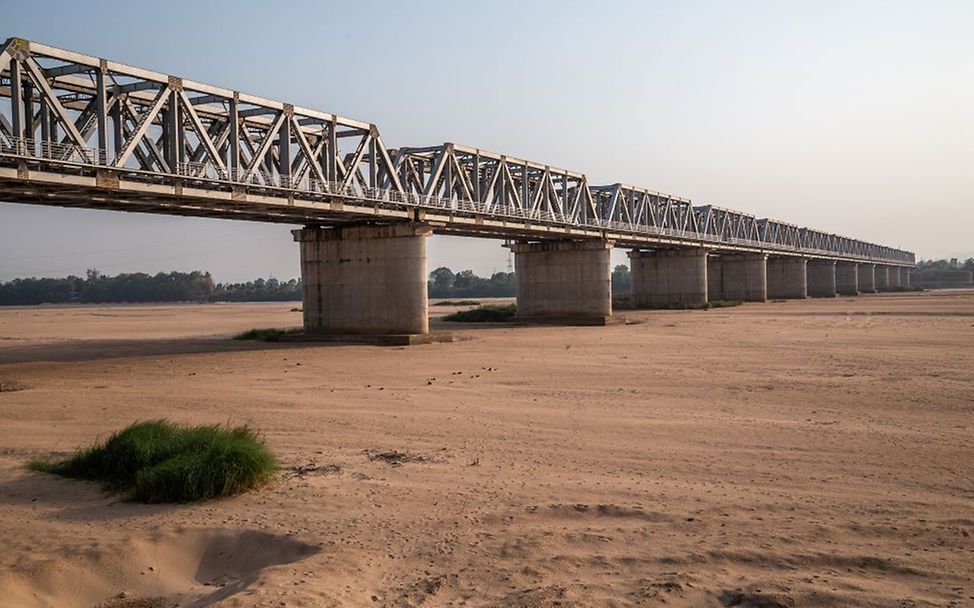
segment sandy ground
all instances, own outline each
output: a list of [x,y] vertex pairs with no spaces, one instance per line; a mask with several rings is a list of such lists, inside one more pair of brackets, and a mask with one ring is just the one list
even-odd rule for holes
[[[599,328],[461,327],[454,343],[398,348],[334,345],[240,343],[224,336],[255,326],[290,326],[301,321],[292,304],[35,308],[0,309],[0,606],[162,606],[139,598],[165,598],[182,606],[782,606],[972,606],[974,598],[974,291],[955,291],[771,303],[707,311],[626,313],[641,324]],[[135,420],[158,417],[189,423],[245,423],[258,428],[286,467],[276,482],[247,495],[189,506],[131,504],[101,493],[96,486],[24,470],[29,458],[68,452]],[[417,457],[396,466],[368,455],[389,449]]]

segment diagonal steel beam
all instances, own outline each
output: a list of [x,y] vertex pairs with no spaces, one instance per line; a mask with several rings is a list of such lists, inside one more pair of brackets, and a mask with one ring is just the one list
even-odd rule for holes
[[217,168],[222,171],[226,172],[226,167],[216,147],[210,138],[208,133],[201,121],[192,104],[183,90],[179,90],[179,97],[183,109],[204,148]]
[[167,100],[170,89],[167,85],[160,88],[155,98],[148,109],[142,116],[138,123],[136,128],[127,140],[121,152],[114,161],[113,166],[118,167],[124,166],[128,159],[147,131],[151,123],[158,114]]
[[284,112],[279,112],[271,127],[268,132],[264,134],[264,138],[251,161],[245,173],[244,180],[250,179],[254,174],[270,148],[279,132],[287,117]]
[[87,142],[78,130],[73,121],[48,83],[43,71],[33,57],[27,57],[23,62],[31,79],[37,87],[41,89],[43,95],[42,102],[47,104],[61,120],[62,126],[67,134],[78,146],[87,147]]
[[341,185],[347,187],[356,176],[361,180],[362,178],[358,169],[367,148],[372,138],[371,133],[367,133],[362,138],[355,153],[346,165],[346,174]]
[[[293,131],[299,146],[306,160],[305,166],[309,168],[314,175],[314,178],[322,182],[326,181],[317,160],[316,151],[312,149],[303,131],[297,121],[296,117],[292,116],[290,118],[294,126]],[[302,167],[297,178],[301,180],[305,171]],[[323,143],[325,138],[321,138]]]

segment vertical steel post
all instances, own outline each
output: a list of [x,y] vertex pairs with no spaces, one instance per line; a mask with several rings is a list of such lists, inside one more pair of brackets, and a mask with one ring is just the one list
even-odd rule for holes
[[235,181],[240,168],[240,160],[239,105],[239,92],[234,91],[232,100],[230,101],[228,117],[229,123],[229,160],[232,179]]
[[96,71],[96,110],[98,158],[94,161],[99,164],[107,163],[108,139],[107,124],[108,120],[107,113],[107,98],[105,80],[105,74],[107,70],[107,61],[100,59],[100,64]]
[[328,128],[328,142],[327,149],[328,153],[327,172],[326,178],[330,181],[335,182],[339,181],[337,173],[337,156],[338,152],[337,137],[337,120],[334,114]]
[[479,150],[474,154],[473,163],[473,175],[474,197],[476,202],[482,202],[481,191],[482,183],[480,173],[480,155]]
[[163,127],[164,154],[165,160],[169,167],[170,172],[174,173],[178,173],[179,153],[178,121],[177,91],[170,91],[164,112]]
[[124,126],[123,124],[124,118],[122,109],[124,98],[120,97],[113,106],[111,112],[113,127],[113,136],[114,142],[113,157],[117,157],[122,151],[124,147]]
[[278,170],[281,180],[281,187],[290,187],[290,158],[291,136],[291,115],[294,111],[286,105],[283,111],[285,116],[280,128],[278,136],[279,157],[278,160]]
[[377,147],[377,140],[378,132],[375,126],[372,124],[368,137],[370,138],[369,145],[369,186],[374,188],[378,187],[377,172],[378,165],[377,160],[378,156]]
[[22,84],[22,68],[19,60],[12,58],[10,61],[10,81],[12,121],[12,137],[20,139],[24,138],[24,127],[25,127]]

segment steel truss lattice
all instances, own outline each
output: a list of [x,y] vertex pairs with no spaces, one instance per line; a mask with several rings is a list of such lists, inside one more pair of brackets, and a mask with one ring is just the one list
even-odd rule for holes
[[438,232],[519,239],[602,238],[633,247],[701,246],[724,252],[755,251],[913,266],[913,253],[709,205],[695,206],[689,200],[623,184],[591,186],[584,174],[451,143],[431,147],[388,149],[375,125],[23,40],[12,37],[0,49],[0,199],[18,202],[309,224],[334,224],[359,221],[421,220],[430,222]]

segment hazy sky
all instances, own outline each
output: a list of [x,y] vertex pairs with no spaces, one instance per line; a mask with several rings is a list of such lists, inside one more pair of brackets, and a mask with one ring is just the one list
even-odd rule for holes
[[[31,2],[0,0],[0,39],[16,36],[376,123],[388,147],[455,141],[586,173],[593,184],[622,181],[711,203],[911,250],[923,258],[974,254],[974,1],[831,1],[511,2],[214,2]],[[219,280],[298,276],[298,253],[285,226],[0,204],[0,281],[17,276],[59,276],[95,267],[105,272],[207,269]],[[472,268],[481,274],[507,268],[508,256],[497,241],[435,237],[430,242],[430,267]]]

